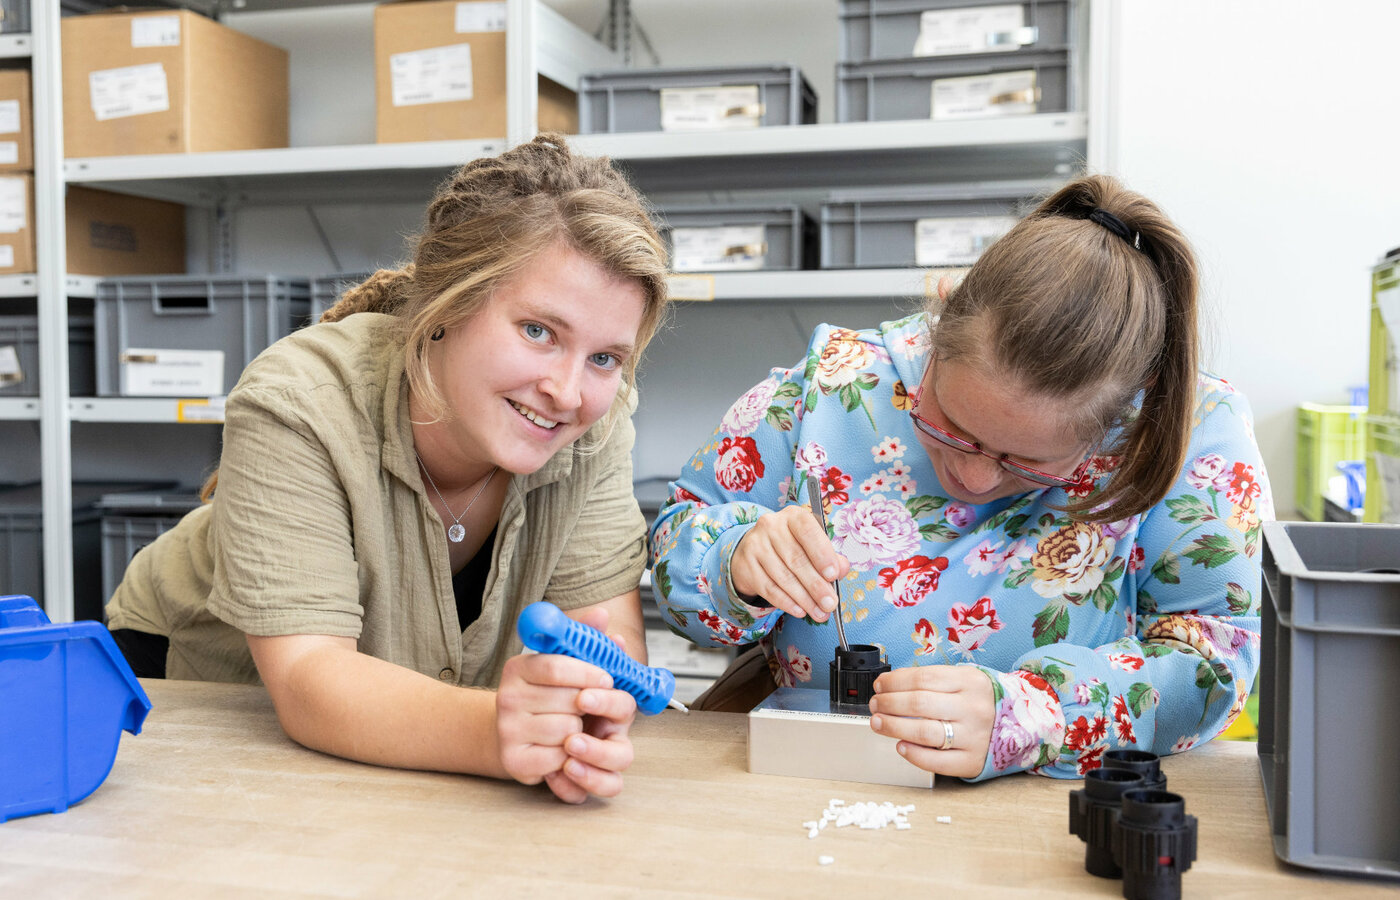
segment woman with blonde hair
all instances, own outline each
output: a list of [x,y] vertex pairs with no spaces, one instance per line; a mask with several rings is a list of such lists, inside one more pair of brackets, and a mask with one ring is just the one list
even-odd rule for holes
[[616,793],[633,754],[627,733],[636,705],[601,669],[558,655],[523,655],[513,626],[522,607],[541,598],[618,637],[631,655],[645,659],[638,584],[645,559],[645,525],[632,493],[630,459],[636,362],[664,315],[666,254],[639,195],[605,160],[575,156],[558,135],[544,135],[500,155],[463,165],[432,199],[409,266],[379,273],[345,295],[316,325],[284,338],[252,362],[227,400],[222,456],[212,499],[136,556],[108,606],[109,626],[140,675],[265,683],[287,734],[308,747],[370,763],[544,781],[564,801]]
[[[877,645],[893,671],[879,676],[870,705],[872,730],[895,739],[898,752],[925,771],[976,779],[1029,769],[1068,778],[1098,766],[1106,749],[1143,748],[1165,755],[1216,735],[1241,711],[1258,666],[1260,521],[1270,515],[1269,495],[1245,400],[1232,386],[1197,369],[1197,269],[1189,244],[1157,206],[1107,176],[1083,176],[1057,191],[985,252],[956,287],[944,283],[926,312],[863,332],[820,325],[802,362],[774,372],[736,402],[678,479],[650,535],[654,580],[668,618],[697,642],[761,645],[773,685],[826,689],[838,633],[831,620],[839,596],[849,641]],[[810,481],[816,481],[830,531],[825,533],[806,504]]]

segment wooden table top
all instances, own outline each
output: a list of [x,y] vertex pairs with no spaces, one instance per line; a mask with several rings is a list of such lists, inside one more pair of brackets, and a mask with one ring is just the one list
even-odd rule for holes
[[[749,774],[746,770],[746,719],[741,714],[667,712],[634,725],[637,756],[620,797],[569,807],[544,789],[476,777],[387,769],[342,760],[305,749],[284,736],[262,688],[187,682],[145,681],[154,707],[140,736],[124,735],[111,773],[95,794],[61,814],[37,815],[0,824],[0,897],[387,897],[437,898],[594,897],[699,898],[1121,896],[1121,882],[1093,877],[1083,871],[1084,845],[1068,832],[1068,793],[1083,784],[1021,774],[974,785],[941,778],[933,791]],[[1185,897],[1395,897],[1394,883],[1321,875],[1279,863],[1272,852],[1254,744],[1215,742],[1163,762],[1170,784],[1199,822],[1198,859],[1182,879]],[[827,827],[813,840],[801,823],[819,818],[832,798],[916,805],[907,830]]]

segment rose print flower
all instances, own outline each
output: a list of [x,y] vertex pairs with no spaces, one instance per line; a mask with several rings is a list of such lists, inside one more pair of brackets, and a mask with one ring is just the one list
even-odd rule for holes
[[1130,532],[1137,524],[1140,517],[1135,515],[1126,519],[1100,524],[1103,534],[1118,541]]
[[1073,750],[1080,750],[1091,746],[1094,742],[1090,735],[1090,725],[1086,716],[1081,715],[1066,728],[1065,743],[1066,747]]
[[1106,749],[1102,744],[1086,749],[1077,756],[1077,764],[1078,774],[1082,776],[1092,770],[1102,767],[1102,757]]
[[793,687],[800,683],[810,682],[812,675],[812,668],[810,658],[800,652],[796,645],[789,644],[785,654],[780,651],[777,655],[779,666],[779,678],[780,686]]
[[1178,739],[1173,746],[1170,752],[1174,754],[1186,751],[1196,746],[1200,739],[1198,734],[1184,736]]
[[937,589],[940,575],[948,566],[948,560],[942,556],[932,559],[922,555],[918,555],[899,561],[895,567],[881,569],[878,574],[879,584],[886,589],[886,599],[896,607],[909,607],[916,606]]
[[1059,712],[1058,697],[1048,683],[1038,675],[1017,670],[1002,679],[1005,695],[998,709],[993,728],[991,747],[994,768],[1003,770],[1017,766],[1031,766],[1036,760],[1041,742],[1056,746],[1063,744],[1065,727]]
[[938,630],[926,619],[919,619],[911,636],[916,646],[915,656],[926,656],[934,654],[938,647]]
[[1141,669],[1145,661],[1143,657],[1125,653],[1108,654],[1108,660],[1113,667],[1125,671],[1137,671]]
[[996,571],[1002,573],[1019,569],[1026,560],[1030,559],[1034,551],[1033,544],[1027,539],[1019,539],[1007,547],[1003,554]]
[[854,382],[861,372],[872,364],[876,358],[870,346],[858,338],[856,332],[834,328],[819,360],[815,375],[816,384],[824,394],[830,394]]
[[1041,597],[1052,598],[1067,594],[1086,596],[1091,593],[1102,583],[1104,567],[1113,555],[1116,541],[1103,535],[1100,529],[1083,522],[1075,522],[1047,536],[1039,542],[1031,558],[1035,579],[1031,586]]
[[1204,628],[1204,620],[1199,617],[1180,615],[1170,615],[1152,622],[1145,630],[1143,639],[1166,644],[1181,644],[1183,649],[1196,654],[1207,660],[1216,658],[1217,652],[1216,647]]
[[1211,489],[1222,490],[1228,485],[1228,478],[1223,477],[1225,472],[1226,460],[1218,454],[1211,453],[1200,457],[1193,461],[1191,468],[1186,480],[1193,487],[1199,490],[1206,490]]
[[1246,499],[1253,500],[1260,495],[1262,488],[1256,477],[1254,467],[1241,462],[1236,462],[1232,468],[1229,486],[1226,491],[1226,498],[1233,504],[1239,504]]
[[1140,546],[1134,545],[1127,559],[1127,570],[1130,572],[1136,572],[1142,570],[1145,565],[1145,550]]
[[872,568],[877,565],[892,565],[919,549],[920,539],[917,524],[903,504],[892,498],[878,495],[845,505],[833,515],[836,549],[856,568]]
[[886,470],[880,470],[870,476],[862,482],[860,489],[863,494],[869,495],[875,493],[884,491],[889,485],[888,474]]
[[828,458],[826,451],[821,445],[814,441],[810,441],[797,452],[794,463],[797,470],[819,478],[826,470]]
[[944,517],[951,526],[961,529],[973,521],[974,516],[971,506],[958,502],[951,502],[945,508]]
[[701,594],[707,595],[707,596],[711,594],[711,587],[706,575],[699,575],[697,578],[697,588]]
[[831,466],[821,476],[820,485],[823,501],[831,508],[848,502],[850,498],[847,489],[853,481],[852,476],[844,474],[839,467]]
[[1084,682],[1075,682],[1074,689],[1075,702],[1081,705],[1087,705],[1092,701],[1091,684]]
[[1247,533],[1260,525],[1260,517],[1256,509],[1256,499],[1252,497],[1243,497],[1239,502],[1232,505],[1232,511],[1226,522],[1227,526],[1242,534]]
[[994,543],[989,539],[984,539],[964,557],[963,562],[968,568],[969,574],[975,576],[993,574],[1003,563],[1004,559],[1001,549],[1001,542]]
[[898,486],[900,496],[907,498],[913,496],[917,493],[917,484],[912,480],[908,479],[901,482]]
[[877,463],[885,463],[901,459],[906,451],[906,446],[896,437],[886,437],[871,449],[873,459]]
[[893,388],[891,402],[894,408],[902,412],[906,412],[914,406],[913,398],[909,396],[907,389],[902,381],[896,381]]
[[1096,715],[1090,724],[1089,734],[1092,741],[1099,742],[1105,740],[1107,736],[1108,722],[1106,717],[1102,715]]
[[984,596],[972,605],[956,604],[949,610],[949,619],[950,625],[947,630],[948,641],[962,653],[964,657],[971,658],[973,652],[977,650],[993,632],[1001,629],[1003,622],[998,618],[991,596]]
[[778,385],[778,378],[771,377],[752,388],[737,400],[729,409],[721,420],[720,427],[725,433],[737,437],[748,435],[764,420]]
[[1119,741],[1123,743],[1136,743],[1136,738],[1132,726],[1131,716],[1125,699],[1122,695],[1114,696],[1112,707],[1116,733]]
[[1228,622],[1213,618],[1200,618],[1198,622],[1200,632],[1216,651],[1216,655],[1225,658],[1236,658],[1243,649],[1260,643],[1260,635],[1256,633],[1236,626]]
[[715,477],[718,484],[728,490],[747,492],[753,488],[758,478],[763,476],[765,469],[761,456],[753,439],[749,437],[724,437],[717,454]]
[[697,496],[682,487],[676,486],[673,491],[673,502],[685,502],[694,503],[699,508],[703,508],[707,505]]

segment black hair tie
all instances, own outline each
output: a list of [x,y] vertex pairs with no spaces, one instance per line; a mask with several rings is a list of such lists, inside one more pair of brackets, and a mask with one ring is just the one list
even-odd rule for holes
[[1129,243],[1136,249],[1142,250],[1140,233],[1130,230],[1123,221],[1108,211],[1101,208],[1096,208],[1091,211],[1088,218],[1111,231]]

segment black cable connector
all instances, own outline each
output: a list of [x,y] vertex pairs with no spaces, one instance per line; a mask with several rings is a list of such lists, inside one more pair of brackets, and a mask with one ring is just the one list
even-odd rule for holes
[[846,649],[836,648],[830,666],[830,701],[836,704],[860,706],[867,706],[874,693],[873,683],[881,673],[890,671],[890,665],[882,660],[879,648],[872,645],[852,644]]

